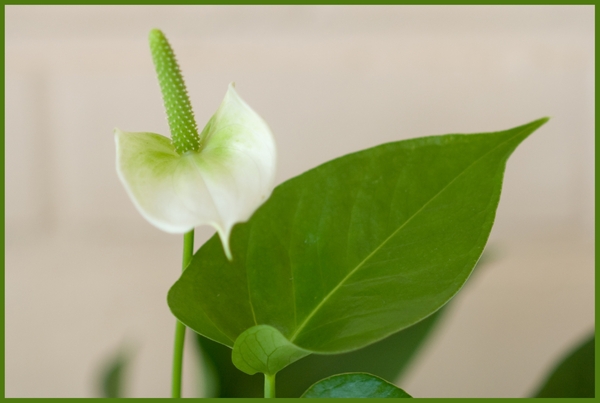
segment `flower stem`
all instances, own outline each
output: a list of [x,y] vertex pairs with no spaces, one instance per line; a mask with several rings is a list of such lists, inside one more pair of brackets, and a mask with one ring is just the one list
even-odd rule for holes
[[[173,359],[172,382],[172,387],[171,398],[181,398],[182,373],[184,344],[186,328],[184,324],[179,321],[176,322]],[[187,267],[191,260],[193,255],[194,241],[194,229],[184,234],[184,241],[182,265],[182,272]]]
[[265,374],[264,395],[265,398],[275,398],[275,374],[271,375]]

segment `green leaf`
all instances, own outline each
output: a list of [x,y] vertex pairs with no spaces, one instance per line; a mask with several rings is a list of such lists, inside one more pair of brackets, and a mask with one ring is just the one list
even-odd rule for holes
[[322,380],[311,386],[302,396],[304,398],[412,398],[408,393],[383,379],[367,373],[347,373],[333,376]]
[[575,398],[595,397],[595,334],[591,334],[584,342],[580,344],[563,359],[549,375],[541,388],[533,397],[554,398],[572,397]]
[[[437,312],[416,324],[364,348],[349,353],[333,355],[310,355],[277,373],[277,397],[298,398],[312,384],[327,377],[344,372],[367,372],[385,379],[396,380],[404,374],[407,367],[420,350],[423,344],[448,308],[448,304]],[[238,370],[231,361],[232,350],[228,347],[196,334],[200,362],[212,370],[210,382],[214,387],[214,393],[208,397],[263,397],[264,380],[260,377],[250,376]],[[469,281],[488,262],[497,259],[497,253],[488,246],[479,260]]]
[[301,349],[288,341],[278,330],[270,326],[264,325],[258,325],[244,331],[236,340],[233,348],[232,359],[235,366],[240,370],[250,375],[252,375],[258,372],[269,375],[274,375],[282,369],[294,362],[311,353]]
[[126,378],[127,369],[133,356],[133,350],[131,346],[127,345],[120,348],[118,352],[105,363],[101,369],[99,380],[99,389],[100,397],[107,398],[119,398],[124,397],[124,387],[126,383],[127,377]]
[[101,391],[101,397],[108,398],[118,398],[123,397],[122,389],[123,387],[123,376],[124,368],[126,363],[120,357],[112,363],[107,367],[102,377],[100,389]]
[[434,136],[385,144],[333,160],[286,182],[275,189],[271,197],[247,223],[234,227],[231,239],[233,262],[224,258],[217,238],[213,237],[198,250],[189,266],[169,292],[168,303],[174,315],[193,330],[230,347],[241,333],[257,324],[266,324],[279,330],[285,338],[300,348],[317,353],[338,353],[355,350],[380,340],[431,315],[451,299],[465,283],[481,254],[490,233],[499,199],[506,160],[520,143],[548,119],[540,119],[529,124],[505,131],[485,134]]

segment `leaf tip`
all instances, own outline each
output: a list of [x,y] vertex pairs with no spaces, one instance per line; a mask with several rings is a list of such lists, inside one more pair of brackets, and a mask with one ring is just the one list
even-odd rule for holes
[[548,116],[541,118],[534,121],[528,124],[527,126],[532,126],[535,128],[532,130],[535,130],[542,126],[550,120],[550,117],[546,117]]
[[548,116],[545,116],[545,117],[538,119],[539,124],[542,125],[549,121],[552,118]]

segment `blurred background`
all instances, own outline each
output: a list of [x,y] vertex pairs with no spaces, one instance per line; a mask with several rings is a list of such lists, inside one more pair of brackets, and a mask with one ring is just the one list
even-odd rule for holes
[[[279,150],[278,183],[330,159],[385,142],[435,134],[484,132],[507,129],[548,115],[552,119],[519,147],[508,162],[501,201],[489,243],[494,259],[467,283],[400,385],[415,397],[523,397],[534,391],[556,359],[594,328],[594,6],[5,6],[5,397],[98,397],[98,376],[104,364],[124,346],[134,346],[126,390],[131,397],[165,397],[169,395],[174,320],[166,303],[166,293],[179,276],[182,237],[161,232],[146,222],[134,207],[116,176],[113,128],[170,134],[146,38],[151,27],[164,30],[180,62],[200,128],[215,112],[232,80],[241,96],[271,125]],[[192,339],[188,336],[184,396],[198,396],[203,390]],[[197,247],[214,233],[209,227],[196,230]]]

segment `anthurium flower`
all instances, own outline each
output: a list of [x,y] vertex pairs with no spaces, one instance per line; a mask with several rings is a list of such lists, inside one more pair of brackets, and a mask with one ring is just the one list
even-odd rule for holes
[[172,51],[164,35],[158,29],[150,32],[150,43],[172,135],[171,139],[158,134],[142,132],[130,133],[115,129],[118,175],[135,205],[144,217],[158,228],[171,233],[185,233],[200,225],[212,225],[221,238],[226,256],[231,260],[232,256],[229,246],[229,237],[232,227],[237,223],[247,221],[253,213],[269,196],[274,185],[276,151],[273,136],[265,121],[241,99],[234,88],[234,84],[230,84],[223,102],[202,131],[198,132],[183,80]]

